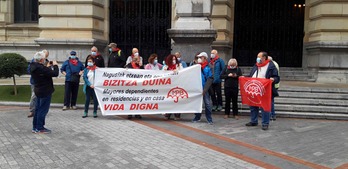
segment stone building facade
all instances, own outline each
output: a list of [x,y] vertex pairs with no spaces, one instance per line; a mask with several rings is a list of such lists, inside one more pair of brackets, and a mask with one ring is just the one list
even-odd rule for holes
[[[84,60],[89,53],[91,46],[97,46],[102,53],[106,53],[106,46],[110,41],[110,4],[112,0],[38,0],[38,18],[37,22],[27,23],[19,23],[15,21],[17,13],[15,7],[15,3],[22,0],[0,0],[0,53],[9,52],[14,52],[22,54],[29,60],[35,51],[46,49],[50,50],[50,60],[55,59],[59,61],[63,61],[68,57],[69,51],[76,50],[79,56]],[[302,68],[312,70],[316,73],[317,81],[323,81],[347,83],[348,79],[348,74],[346,70],[348,66],[348,0],[305,0],[304,25],[303,51],[302,58]],[[211,48],[217,49],[222,57],[227,61],[233,54],[234,41],[235,2],[238,0],[211,0],[211,13],[205,18],[211,25],[210,30],[214,30],[210,36],[215,40],[211,43]],[[177,12],[184,9],[184,5],[177,5],[181,0],[171,0],[171,28],[176,29],[181,17]],[[204,2],[209,0],[186,0],[192,3]],[[188,61],[193,57],[185,56]],[[171,42],[175,49],[175,40]],[[193,17],[200,17],[196,15],[190,15]],[[205,51],[209,52],[210,48]]]

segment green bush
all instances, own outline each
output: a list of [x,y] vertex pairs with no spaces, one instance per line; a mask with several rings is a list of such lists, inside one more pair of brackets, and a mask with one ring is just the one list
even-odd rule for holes
[[28,65],[27,61],[22,55],[14,53],[2,53],[4,54],[0,54],[0,78],[13,78],[14,88],[14,95],[17,95],[17,89],[16,85],[15,76],[13,75],[17,75],[20,76],[26,73],[26,72]]
[[20,75],[26,74],[27,66],[28,68],[28,63],[27,61],[22,55],[14,53],[2,53],[4,54],[0,54],[0,78],[10,78],[14,76],[15,75],[22,76]]

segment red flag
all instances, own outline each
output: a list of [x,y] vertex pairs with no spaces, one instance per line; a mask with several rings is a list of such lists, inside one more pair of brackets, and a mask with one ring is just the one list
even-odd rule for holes
[[271,107],[272,87],[272,82],[270,79],[256,78],[243,77],[239,77],[240,92],[241,94],[242,104],[245,104],[251,106],[253,106],[262,107],[266,113],[271,111]]

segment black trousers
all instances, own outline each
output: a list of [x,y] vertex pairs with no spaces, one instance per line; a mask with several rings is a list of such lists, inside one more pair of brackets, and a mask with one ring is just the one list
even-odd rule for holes
[[234,116],[238,115],[238,89],[225,87],[224,92],[225,90],[225,115],[230,115],[230,111],[231,107],[230,108],[231,101],[232,99],[232,104],[233,114]]
[[65,87],[64,102],[64,106],[70,107],[75,106],[76,106],[77,97],[79,88],[79,83],[74,83],[69,81],[65,81]]
[[222,98],[221,83],[213,83],[210,88],[209,91],[209,93],[211,97],[213,104],[213,106],[222,106]]

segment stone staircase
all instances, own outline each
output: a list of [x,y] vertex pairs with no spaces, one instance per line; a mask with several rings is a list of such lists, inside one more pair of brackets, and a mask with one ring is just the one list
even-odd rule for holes
[[[289,117],[306,118],[329,119],[344,120],[348,120],[348,88],[335,88],[309,87],[287,86],[280,87],[279,92],[280,96],[275,98],[275,111],[278,117]],[[242,105],[239,96],[239,110],[242,115],[249,115],[250,111],[248,105]],[[224,102],[224,95],[223,100]]]
[[[281,81],[304,81],[315,82],[316,80],[314,76],[314,72],[309,70],[306,70],[303,68],[283,67],[280,67],[280,75]],[[252,67],[250,66],[248,67],[239,67],[241,68],[244,75],[249,75],[250,72]]]

